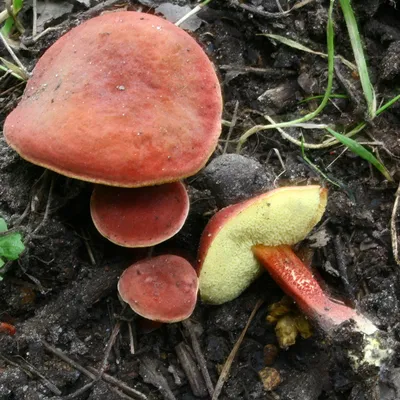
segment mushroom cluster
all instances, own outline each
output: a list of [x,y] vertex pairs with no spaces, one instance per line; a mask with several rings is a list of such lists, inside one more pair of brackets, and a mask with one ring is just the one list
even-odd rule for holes
[[[185,187],[181,180],[194,174],[202,168],[216,147],[221,130],[222,97],[218,78],[212,64],[198,43],[187,33],[173,24],[157,16],[136,12],[124,11],[105,14],[89,20],[74,28],[55,42],[38,61],[21,101],[5,120],[4,135],[9,145],[28,161],[68,176],[97,184],[91,198],[91,213],[95,224],[101,234],[118,245],[130,247],[152,246],[168,239],[180,230],[188,214],[189,202]],[[127,292],[126,279],[134,288],[166,285],[158,292],[170,295],[178,290],[182,292],[181,300],[187,310],[172,313],[174,321],[187,317],[194,306],[197,292],[197,275],[192,267],[172,255],[135,264],[122,275],[120,284],[121,296],[137,311],[137,304]],[[151,316],[164,321],[169,319],[151,311]],[[171,271],[174,281],[168,282],[166,271]],[[138,313],[146,316],[143,306]]]
[[[100,233],[115,244],[128,247],[144,247],[156,245],[170,238],[182,228],[189,211],[189,199],[182,179],[195,174],[204,166],[216,147],[221,130],[222,99],[220,85],[212,64],[202,49],[191,36],[171,23],[153,15],[126,11],[105,14],[84,22],[60,38],[46,51],[37,64],[20,103],[5,121],[4,135],[9,145],[28,161],[68,176],[97,184],[91,197],[91,214],[94,223]],[[294,298],[305,313],[316,320],[327,330],[345,321],[352,320],[364,334],[375,334],[376,328],[368,319],[349,308],[334,302],[324,293],[314,278],[289,247],[302,240],[319,221],[326,207],[327,191],[317,186],[280,188],[223,209],[210,220],[201,238],[197,273],[188,261],[175,255],[163,255],[139,261],[128,268],[121,276],[118,287],[121,298],[138,314],[150,319],[163,322],[175,322],[186,318],[193,312],[199,288],[203,301],[219,305],[237,297],[259,276],[264,266],[287,294]]]

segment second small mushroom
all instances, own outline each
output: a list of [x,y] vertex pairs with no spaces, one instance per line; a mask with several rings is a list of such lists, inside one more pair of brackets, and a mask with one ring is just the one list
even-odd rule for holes
[[169,323],[181,321],[189,317],[192,313],[196,304],[198,287],[198,280],[197,275],[194,269],[188,261],[181,257],[173,255],[164,255],[162,256],[154,257],[137,262],[124,271],[119,281],[118,286],[119,293],[122,299],[129,304],[136,313],[149,320]]

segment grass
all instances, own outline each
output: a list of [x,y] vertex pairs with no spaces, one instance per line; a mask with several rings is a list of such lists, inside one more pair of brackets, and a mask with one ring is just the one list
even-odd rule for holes
[[8,12],[4,15],[9,15],[4,22],[4,24],[0,30],[0,38],[4,45],[15,62],[15,64],[5,59],[0,57],[0,70],[1,70],[17,78],[17,79],[25,81],[29,78],[29,74],[25,68],[16,56],[9,44],[10,37],[13,33],[15,27],[19,33],[23,33],[23,28],[21,24],[18,20],[16,16],[23,7],[23,0],[13,0],[12,6],[7,8],[4,12]]
[[249,137],[263,130],[289,127],[299,123],[304,123],[316,117],[325,107],[329,100],[331,93],[333,83],[334,61],[334,37],[333,20],[332,16],[333,10],[334,0],[330,0],[330,5],[328,13],[327,34],[328,67],[328,80],[326,90],[323,98],[316,110],[300,118],[295,120],[267,125],[257,125],[247,131],[240,137],[237,145],[236,152],[239,153],[242,147]]
[[[321,99],[325,96],[323,95],[314,95],[316,96],[311,96],[300,101],[299,100],[299,104],[305,103],[314,100]],[[344,94],[331,94],[329,97],[329,99],[348,99],[348,96]]]
[[346,146],[350,150],[357,155],[371,163],[375,168],[383,174],[388,181],[394,181],[390,174],[386,168],[374,155],[358,142],[337,132],[330,128],[326,128],[328,132],[334,136],[337,140]]
[[[301,147],[304,155],[304,148],[315,149],[327,148],[340,143],[356,154],[369,162],[383,174],[388,181],[394,181],[387,169],[372,153],[359,143],[351,138],[367,126],[367,121],[362,121],[346,133],[338,133],[330,126],[320,126],[320,128],[325,129],[332,137],[319,144],[305,143],[304,140],[300,141],[283,132],[280,128],[297,126],[313,119],[324,109],[330,98],[342,98],[347,96],[331,94],[334,71],[335,48],[334,50],[333,12],[334,0],[330,0],[327,28],[327,54],[313,50],[291,39],[279,35],[267,34],[263,35],[296,49],[328,58],[328,77],[326,89],[324,95],[311,97],[302,101],[303,102],[322,97],[321,103],[315,111],[306,115],[301,118],[285,122],[254,126],[248,130],[239,138],[236,151],[240,152],[244,144],[250,136],[263,130],[278,129],[284,138]],[[376,95],[370,80],[362,43],[354,13],[351,6],[350,0],[339,0],[346,24],[356,64],[356,69],[358,73],[366,102],[368,111],[368,121],[381,114],[393,104],[400,99],[399,95],[388,101],[380,108],[376,110]],[[340,58],[344,64],[353,69],[354,65],[348,61]],[[265,117],[271,122],[269,116]],[[329,178],[324,177],[333,183]]]
[[[280,35],[272,34],[261,34],[258,36],[265,36],[280,42],[288,46],[301,51],[306,52],[320,56],[324,58],[328,58],[328,54],[323,53],[318,51],[316,51],[300,43],[293,40]],[[356,70],[358,68],[354,64],[347,60],[343,57],[339,55],[338,55],[334,57],[337,58],[341,60],[346,66],[352,70]]]
[[374,89],[369,77],[368,69],[364,53],[362,41],[359,32],[354,12],[353,11],[350,0],[339,0],[347,28],[353,52],[357,66],[357,68],[366,101],[368,108],[368,114],[371,121],[376,115],[376,97]]
[[1,32],[4,36],[8,38],[11,34],[15,26],[19,31],[23,30],[23,29],[19,21],[17,21],[16,17],[20,10],[22,9],[23,5],[23,0],[13,0],[12,5],[12,11],[13,15],[10,15],[6,20],[2,28],[1,27]]

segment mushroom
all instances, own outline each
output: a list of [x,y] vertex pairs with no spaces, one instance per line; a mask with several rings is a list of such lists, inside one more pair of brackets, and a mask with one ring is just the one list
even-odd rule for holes
[[327,198],[327,191],[316,186],[281,188],[256,197],[247,201],[226,208],[218,212],[210,221],[203,234],[200,247],[199,268],[199,285],[202,299],[210,303],[219,304],[237,297],[260,273],[260,263],[287,294],[293,298],[303,312],[314,321],[332,338],[337,331],[340,339],[340,329],[345,323],[349,324],[351,333],[360,334],[362,339],[354,343],[352,348],[347,351],[347,356],[355,371],[364,365],[379,367],[394,355],[390,338],[376,327],[369,319],[355,310],[331,299],[323,291],[313,275],[294,253],[290,246],[303,239],[320,219],[325,209]]
[[170,323],[182,321],[190,316],[194,309],[196,303],[198,287],[198,280],[196,272],[189,262],[181,257],[173,255],[162,255],[140,261],[132,265],[122,273],[118,285],[118,290],[122,300],[129,304],[136,313],[145,318],[155,321]]
[[215,148],[221,129],[222,100],[220,86],[212,64],[200,46],[190,35],[173,24],[156,16],[137,12],[124,11],[105,14],[86,21],[57,40],[38,61],[21,101],[5,121],[4,134],[8,143],[26,160],[73,178],[120,187],[141,187],[176,181],[192,175],[202,168]]
[[91,213],[92,219],[97,229],[102,235],[115,244],[126,247],[146,247],[158,244],[170,238],[180,230],[186,220],[189,210],[189,198],[184,185],[179,181],[162,185],[139,188],[119,188],[99,185],[95,187],[91,199]]
[[327,191],[317,186],[305,186],[303,187],[285,187],[262,194],[251,199],[222,209],[210,220],[203,233],[200,244],[198,264],[199,284],[201,298],[206,302],[213,304],[221,304],[237,297],[259,276],[262,270],[251,249],[253,245],[260,244],[271,246],[276,246],[284,244],[292,245],[304,239],[310,231],[320,219],[325,209],[327,198]]

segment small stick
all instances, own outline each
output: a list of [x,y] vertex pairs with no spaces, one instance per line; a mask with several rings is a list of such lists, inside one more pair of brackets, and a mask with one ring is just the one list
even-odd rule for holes
[[175,348],[176,353],[181,366],[185,373],[194,396],[197,397],[203,397],[207,396],[207,391],[204,380],[191,354],[189,346],[185,343],[181,341]]
[[91,372],[81,365],[75,361],[73,360],[60,350],[51,345],[42,339],[41,342],[45,347],[48,350],[72,366],[76,369],[84,374],[88,377],[93,380],[97,379],[96,375]]
[[239,0],[231,0],[231,3],[236,6],[252,13],[262,16],[266,18],[274,19],[275,18],[280,18],[288,16],[293,10],[300,8],[314,1],[315,0],[305,0],[301,1],[293,6],[292,8],[286,11],[278,12],[276,13],[264,11],[252,6],[242,3],[239,2]]
[[[125,392],[142,400],[147,400],[147,396],[143,393],[137,390],[132,388],[123,382],[112,376],[106,373],[103,373],[102,378],[104,381],[114,385],[118,387]],[[89,371],[96,372],[96,369],[92,367],[88,367]]]
[[189,320],[184,320],[182,323],[188,332],[190,336],[192,347],[194,352],[201,372],[205,381],[208,393],[212,398],[214,391],[214,386],[212,382],[211,378],[209,374],[205,358],[202,352],[201,348],[194,330],[192,322]]
[[60,389],[42,374],[32,365],[27,361],[24,358],[20,357],[23,361],[25,365],[24,366],[33,374],[37,376],[42,379],[44,385],[52,392],[57,396],[60,396],[62,393]]
[[37,0],[33,0],[32,3],[33,18],[32,27],[32,35],[34,38],[37,34]]
[[97,265],[96,260],[93,253],[92,249],[90,245],[90,237],[86,236],[85,232],[84,231],[82,227],[81,232],[81,236],[84,242],[89,258],[92,265],[95,266]]
[[132,321],[129,321],[127,322],[129,335],[130,345],[130,352],[133,356],[135,353],[135,342],[133,330],[132,325]]
[[223,154],[225,154],[227,150],[233,130],[236,125],[237,119],[238,110],[239,106],[239,101],[236,101],[232,119],[231,122],[226,140],[223,150]]
[[135,400],[134,398],[126,394],[115,388],[111,387],[110,389],[115,393],[121,398],[127,400]]
[[396,191],[395,195],[395,199],[392,212],[390,224],[391,233],[392,249],[394,258],[396,263],[400,266],[400,261],[398,249],[398,237],[396,225],[396,219],[398,210],[400,193],[400,183],[399,186]]
[[297,75],[296,71],[290,70],[286,70],[282,72],[282,71],[276,68],[262,68],[245,66],[225,65],[221,65],[220,64],[219,69],[225,71],[232,71],[240,73],[253,73],[257,75],[280,76],[288,76]]
[[44,224],[47,220],[49,216],[50,212],[50,208],[52,200],[52,195],[54,187],[54,183],[55,179],[53,174],[51,177],[50,189],[49,187],[48,197],[45,210],[42,221],[39,224],[34,230],[31,235],[33,236],[34,235],[42,228]]
[[97,381],[92,381],[87,384],[83,386],[79,389],[72,393],[68,395],[63,399],[67,400],[71,400],[79,396],[84,393],[92,387],[96,382]]
[[205,1],[201,3],[194,8],[186,14],[175,23],[176,26],[179,26],[188,19],[199,12],[202,8],[208,4],[211,0],[205,0]]
[[259,308],[263,304],[264,300],[258,300],[247,322],[245,327],[242,332],[234,346],[225,363],[222,370],[219,378],[213,395],[211,400],[217,400],[222,390],[224,384],[228,378],[232,363],[238,351],[248,329]]
[[11,365],[24,371],[25,374],[31,378],[33,378],[33,374],[28,370],[24,368],[24,367],[19,364],[0,354],[0,359],[1,359],[7,363]]
[[119,321],[118,320],[114,327],[109,340],[106,347],[105,353],[102,364],[99,370],[98,371],[98,375],[97,379],[100,379],[106,369],[108,360],[109,357],[113,346],[116,340],[118,334],[120,330],[121,322]]

